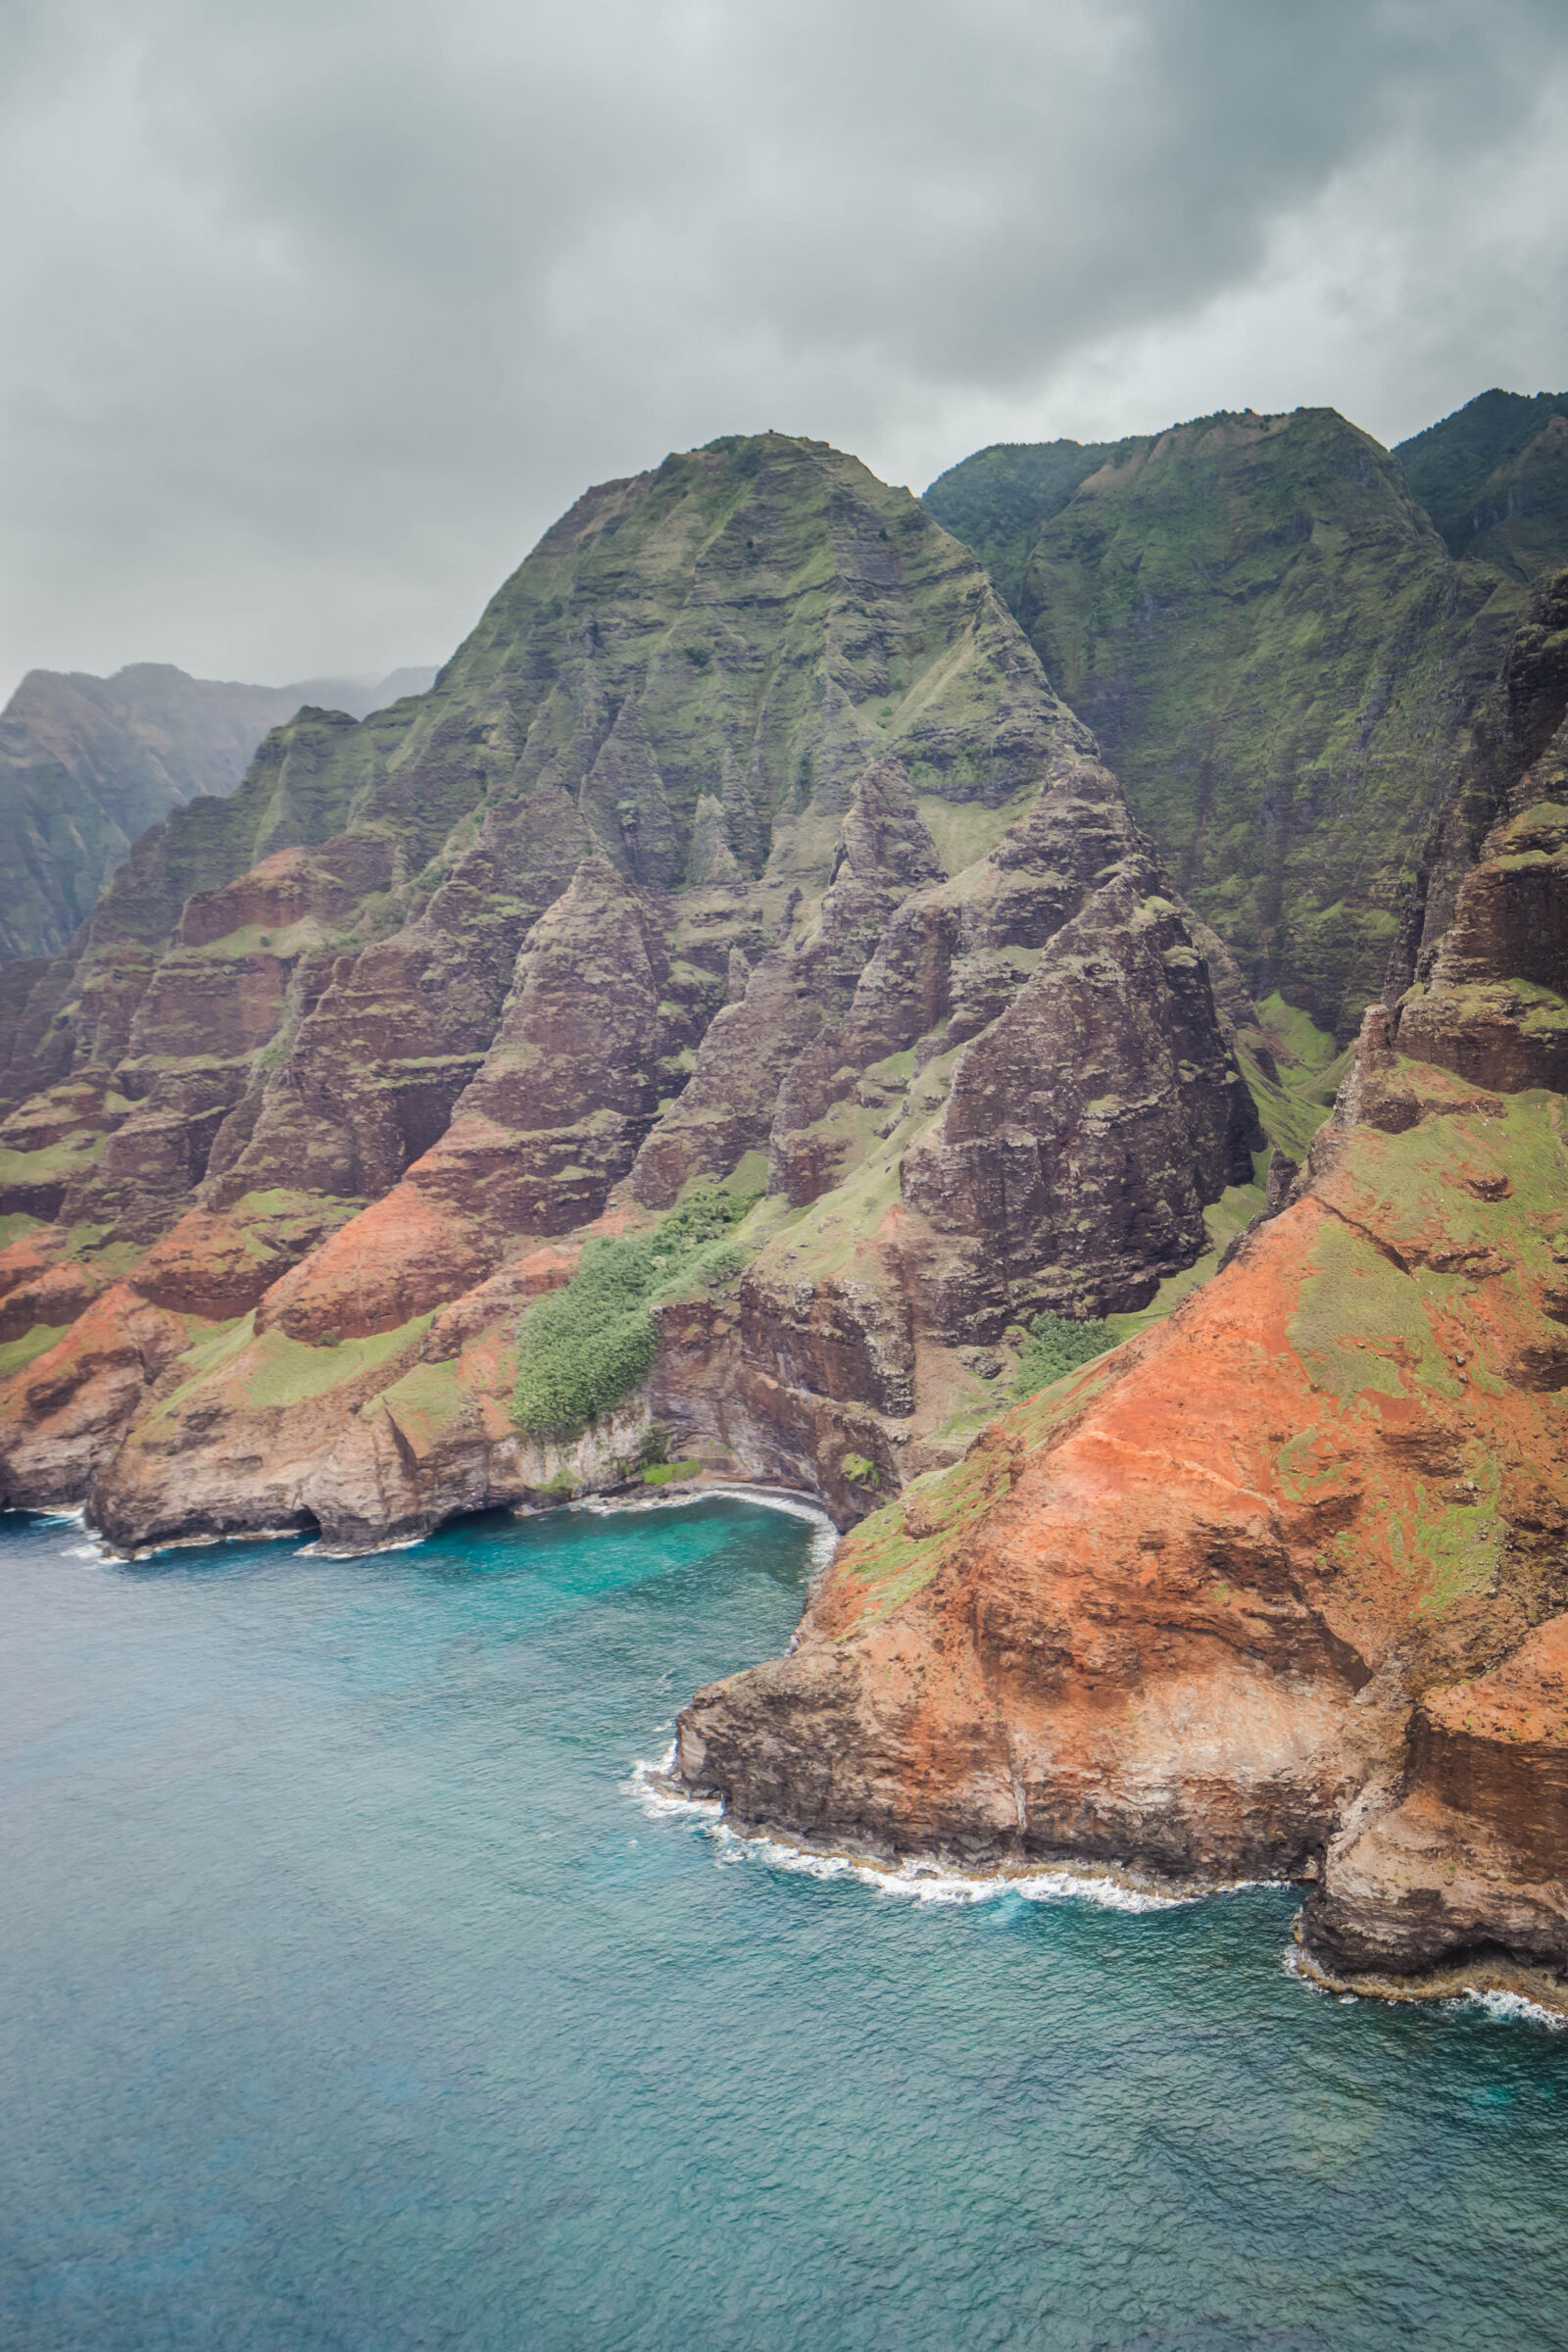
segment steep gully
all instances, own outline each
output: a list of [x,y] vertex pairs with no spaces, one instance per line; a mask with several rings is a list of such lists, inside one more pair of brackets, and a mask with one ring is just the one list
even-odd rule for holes
[[[581,500],[504,589],[431,692],[359,725],[312,711],[270,739],[232,802],[195,805],[141,841],[79,944],[35,984],[16,1023],[0,1186],[21,1230],[0,1268],[18,1359],[0,1400],[6,1490],[16,1502],[78,1501],[119,1544],[313,1522],[334,1547],[361,1547],[468,1510],[612,1480],[653,1416],[715,1470],[776,1477],[819,1491],[842,1521],[961,1446],[990,1406],[998,1341],[1035,1308],[1135,1307],[1209,1247],[1203,1207],[1251,1174],[1260,1130],[1215,1005],[1209,970],[1242,994],[1216,941],[1204,953],[1098,756],[972,560],[912,502],[823,446],[769,436],[697,452]],[[648,1223],[697,1178],[766,1192],[743,1229],[745,1278],[663,1308],[665,1346],[651,1391],[580,1437],[525,1443],[510,1413],[521,1305],[569,1278],[586,1239]]]
[[957,1468],[919,1482],[842,1544],[788,1658],[702,1691],[680,1718],[679,1784],[724,1797],[735,1819],[859,1850],[935,1853],[976,1867],[1110,1862],[1180,1884],[1270,1875],[1308,1879],[1302,1964],[1337,1984],[1418,1993],[1493,1982],[1568,2008],[1568,1234],[1563,1092],[1568,975],[1568,577],[1543,594],[1509,660],[1498,737],[1448,830],[1493,818],[1446,920],[1445,841],[1432,844],[1409,987],[1367,1014],[1352,1070],[1291,1204],[1258,1224],[1224,1270],[1162,1324],[993,1424]]
[[[1449,1794],[1486,1777],[1428,1692],[1510,1669],[1494,1714],[1550,1687],[1559,1536],[1548,1272],[1447,1229],[1497,1204],[1549,1256],[1556,1128],[1535,1115],[1557,978],[1498,971],[1522,932],[1562,935],[1539,774],[1458,894],[1462,971],[1419,938],[1416,992],[1364,1049],[1307,1191],[1174,1319],[967,1444],[1021,1316],[1140,1307],[1207,1247],[1203,1208],[1251,1175],[1261,1136],[1231,1044],[1251,1010],[1221,947],[1185,913],[1108,773],[972,562],[908,502],[822,447],[770,437],[703,451],[583,500],[502,593],[429,695],[358,727],[313,712],[270,741],[220,829],[176,817],[145,840],[80,943],[18,1007],[0,1174],[17,1236],[0,1260],[0,1311],[18,1355],[0,1397],[10,1499],[79,1500],[117,1544],[309,1524],[350,1549],[472,1509],[610,1481],[655,1416],[712,1468],[809,1485],[847,1525],[902,1490],[842,1550],[788,1662],[703,1694],[682,1720],[681,1771],[745,1818],[877,1850],[1112,1859],[1176,1875],[1320,1869],[1316,1946],[1341,1966],[1422,1964],[1486,1939],[1552,1968],[1562,1917],[1495,1857],[1448,1878],[1454,1933],[1412,1955],[1407,1916],[1355,1895],[1409,1793],[1401,1739]],[[697,1177],[754,1189],[745,1275],[662,1306],[661,1359],[646,1392],[580,1439],[524,1444],[509,1412],[522,1306],[569,1278],[588,1238],[647,1223]],[[1466,1404],[1451,1428],[1426,1395],[1436,1314],[1441,1338]],[[1419,1312],[1378,1291],[1402,1262],[1458,1287]],[[1535,915],[1487,917],[1482,899],[1524,861]],[[1374,1511],[1362,1458],[1375,1438],[1407,1481]],[[1464,1067],[1502,1025],[1523,1088]],[[1463,1163],[1434,1208],[1423,1156],[1438,1137]]]

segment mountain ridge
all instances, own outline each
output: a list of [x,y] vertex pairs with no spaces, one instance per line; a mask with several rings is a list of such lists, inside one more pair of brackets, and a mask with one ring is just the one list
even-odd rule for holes
[[702,1690],[679,1717],[675,1787],[725,1803],[736,1822],[836,1848],[989,1868],[1114,1868],[1166,1888],[1281,1875],[1306,1884],[1299,1966],[1334,1988],[1404,1997],[1487,1984],[1568,2010],[1568,1921],[1560,1876],[1568,1767],[1568,1489],[1564,1097],[1568,1082],[1568,572],[1539,590],[1509,660],[1507,768],[1490,767],[1491,823],[1407,989],[1367,1013],[1353,1062],[1294,1194],[1272,1200],[1217,1276],[1172,1314],[994,1422],[956,1468],[916,1482],[849,1537],[813,1592],[790,1655]]
[[[688,1473],[808,1490],[852,1536],[813,1593],[792,1657],[702,1693],[681,1715],[681,1783],[794,1836],[1008,1866],[1041,1855],[1189,1881],[1279,1871],[1310,1881],[1303,1963],[1337,1982],[1436,1982],[1494,1946],[1510,1984],[1568,1983],[1568,1928],[1538,1868],[1557,1830],[1563,1530],[1561,1204],[1568,572],[1532,592],[1443,547],[1389,455],[1328,412],[1214,418],[1110,451],[1039,524],[1026,576],[1061,564],[1087,643],[1153,597],[1138,692],[1169,717],[1179,663],[1152,624],[1172,611],[1236,708],[1309,669],[1324,742],[1389,723],[1365,802],[1398,816],[1370,846],[1392,885],[1362,945],[1393,951],[1351,1054],[1278,993],[1259,1003],[1129,808],[1115,773],[966,545],[851,458],[807,438],[734,435],[585,493],[502,586],[428,692],[364,718],[311,706],[269,735],[233,795],[190,801],[140,838],[69,952],[0,987],[0,1481],[16,1506],[79,1505],[118,1550],[289,1527],[354,1552],[496,1505],[530,1508]],[[1305,839],[1366,851],[1368,827],[1308,794]],[[1305,653],[1249,632],[1289,606]],[[1084,454],[1023,483],[1049,505]],[[1327,638],[1334,579],[1352,584],[1340,643]],[[1376,581],[1380,637],[1357,634]]]
[[1561,560],[1561,513],[1568,494],[1568,393],[1518,395],[1494,387],[1393,449],[1414,492],[1454,556],[1479,556],[1525,580],[1534,580]]
[[[6,1468],[14,1497],[91,1489],[126,1543],[196,1512],[277,1523],[276,1478],[252,1493],[233,1467],[255,1384],[310,1377],[280,1447],[299,1511],[365,1543],[387,1510],[427,1523],[455,1507],[444,1469],[412,1477],[403,1381],[493,1498],[604,1470],[600,1438],[523,1447],[506,1417],[520,1302],[570,1275],[590,1239],[652,1224],[690,1190],[758,1169],[766,1194],[745,1224],[738,1399],[705,1429],[714,1462],[758,1454],[853,1517],[866,1505],[851,1462],[892,1481],[987,1389],[958,1351],[985,1348],[1034,1305],[1137,1307],[1211,1247],[1205,1207],[1253,1169],[1257,1120],[1215,1009],[1208,966],[1086,731],[1058,701],[979,565],[911,500],[824,444],[773,435],[726,441],[584,494],[502,588],[428,694],[363,721],[308,710],[270,737],[233,797],[181,808],[137,844],[84,932],[23,1009],[7,1075],[0,1203],[48,1227],[19,1237],[12,1317],[83,1311],[14,1375]],[[209,1367],[184,1372],[193,1315],[236,1331]],[[985,1146],[983,1103],[1006,1102],[1013,1152],[1005,1167]],[[1065,1151],[1106,1200],[1093,1220],[1054,1170]],[[798,1318],[803,1264],[818,1265],[817,1306]],[[1064,1085],[1040,1089],[1053,1053]]]
[[[1057,687],[1094,728],[1187,896],[1238,956],[1255,995],[1281,988],[1345,1045],[1376,996],[1429,833],[1449,804],[1506,645],[1526,607],[1530,580],[1519,564],[1452,555],[1411,493],[1400,461],[1331,410],[1301,409],[1272,416],[1232,411],[1077,454],[1066,472],[1096,454],[1102,462],[1034,520],[1023,498],[986,505],[989,451],[943,475],[925,494],[938,518],[975,530],[982,561],[994,550],[1015,612]],[[1543,494],[1536,524],[1542,560],[1568,561],[1568,476],[1561,496]],[[1061,464],[1074,445],[1043,444]]]
[[237,787],[263,736],[304,705],[331,697],[357,715],[434,674],[423,670],[397,670],[378,682],[319,678],[278,688],[194,678],[172,663],[129,663],[109,677],[35,669],[26,673],[0,713],[0,962],[57,954],[90,913],[102,887],[143,832],[174,807],[201,796],[224,796]]

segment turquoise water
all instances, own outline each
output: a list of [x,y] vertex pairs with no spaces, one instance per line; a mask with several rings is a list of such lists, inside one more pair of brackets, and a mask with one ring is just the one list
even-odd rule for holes
[[1137,1916],[1076,1900],[930,1904],[795,1874],[685,1818],[650,1817],[626,1784],[695,1684],[780,1648],[799,1614],[810,1527],[729,1500],[634,1516],[472,1522],[419,1548],[351,1563],[309,1558],[278,1544],[181,1551],[137,1567],[104,1566],[60,1523],[0,1522],[4,1614],[0,1999],[0,2338],[11,2352],[401,2352],[405,2350],[932,2352],[994,2346],[1344,2352],[1347,2346],[1561,2347],[1568,2338],[1568,2037],[1474,2006],[1415,2011],[1325,1999],[1281,1970],[1295,1897],[1270,1889]]

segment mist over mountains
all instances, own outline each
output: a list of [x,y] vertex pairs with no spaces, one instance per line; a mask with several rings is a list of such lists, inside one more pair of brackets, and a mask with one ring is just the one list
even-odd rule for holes
[[172,808],[201,795],[226,795],[237,786],[263,735],[306,705],[324,705],[359,716],[430,685],[434,668],[401,668],[380,679],[315,678],[276,688],[190,678],[173,665],[138,662],[103,679],[78,672],[30,671],[0,712],[0,960],[48,955],[66,944],[135,839]]
[[313,702],[269,728],[232,790],[183,797],[206,761],[232,771],[266,703],[164,669],[35,683],[34,808],[78,789],[105,825],[150,791],[169,795],[64,948],[0,969],[0,1494],[18,1508],[78,1507],[119,1551],[286,1528],[361,1552],[481,1510],[760,1480],[816,1496],[848,1536],[788,1657],[699,1693],[681,1716],[674,1785],[795,1837],[988,1867],[1066,1860],[1194,1883],[1281,1874],[1313,1882],[1303,1963],[1341,1985],[1388,1976],[1440,1990],[1481,1951],[1489,1980],[1568,2006],[1568,1908],[1542,1872],[1560,1844],[1568,1640],[1564,1096],[1568,1094],[1568,533],[1561,401],[1490,393],[1393,454],[1330,409],[1224,413],[1106,445],[982,450],[917,500],[818,439],[732,433],[583,493],[502,585],[431,683],[362,716]]

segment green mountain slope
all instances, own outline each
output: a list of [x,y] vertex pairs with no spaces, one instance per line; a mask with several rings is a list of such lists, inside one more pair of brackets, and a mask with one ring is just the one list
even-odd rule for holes
[[980,553],[1004,600],[1014,607],[1038,528],[1065,505],[1084,480],[1111,456],[1114,444],[1086,444],[1060,439],[1041,444],[996,444],[971,456],[933,481],[922,501],[946,529]]
[[1008,674],[1018,642],[984,580],[912,500],[825,444],[775,435],[725,439],[668,460],[655,472],[587,491],[499,591],[430,689],[350,726],[341,713],[309,708],[263,743],[240,789],[223,802],[186,806],[142,839],[95,916],[93,938],[162,942],[190,892],[220,886],[277,850],[318,846],[346,829],[396,846],[399,897],[423,901],[470,844],[453,834],[492,793],[565,788],[597,844],[633,883],[668,887],[686,880],[700,797],[722,797],[725,835],[747,867],[821,885],[852,784],[870,759],[893,752],[916,788],[955,803],[996,806],[1026,773],[1035,724],[1015,710],[1037,688]]
[[[189,801],[143,834],[95,907],[79,946],[8,992],[15,1043],[4,1090],[11,1102],[65,1082],[50,1115],[24,1122],[27,1138],[99,1132],[74,1092],[88,1070],[99,1088],[133,1043],[139,1071],[104,1162],[119,1216],[129,1199],[182,1200],[202,1171],[218,1118],[244,1101],[245,1165],[265,1162],[267,1184],[296,1184],[311,1155],[297,1123],[339,1139],[318,1152],[329,1198],[371,1196],[435,1138],[491,1041],[521,938],[586,857],[597,856],[633,891],[756,885],[757,922],[774,936],[828,886],[851,791],[871,762],[892,755],[916,796],[940,808],[959,863],[980,855],[1007,822],[990,815],[1045,770],[1056,742],[1083,734],[1044,687],[1038,662],[975,562],[913,500],[824,444],[775,435],[724,440],[584,494],[503,586],[429,690],[355,722],[343,712],[309,707],[267,737],[237,791]],[[710,1015],[728,985],[726,938],[716,980],[682,953],[670,999]],[[231,886],[261,864],[265,874],[197,915],[153,976],[188,901]],[[151,1185],[140,1140],[149,1125],[170,1143]],[[219,961],[234,1003],[220,1010]]]
[[1530,397],[1493,388],[1394,450],[1414,494],[1455,556],[1477,555],[1527,580],[1555,569],[1568,547],[1568,393],[1544,393]]
[[[1412,496],[1399,465],[1376,442],[1328,409],[1272,416],[1228,413],[1120,443],[1036,529],[1023,564],[1005,531],[995,549],[1014,609],[1059,692],[1091,726],[1188,897],[1238,955],[1257,995],[1279,990],[1344,1041],[1381,986],[1385,962],[1429,827],[1453,791],[1474,711],[1523,606],[1525,587],[1491,564],[1453,559]],[[938,511],[956,514],[966,468],[944,477]]]
[[328,703],[356,716],[429,684],[434,671],[411,668],[379,681],[316,679],[276,688],[193,678],[171,664],[139,663],[108,677],[35,670],[26,674],[0,715],[0,960],[45,956],[62,948],[93,906],[105,880],[140,834],[174,808],[199,796],[226,796],[238,785],[263,736],[308,703]]
[[[1202,946],[1106,770],[976,560],[912,498],[823,444],[774,434],[716,442],[585,494],[503,586],[430,690],[363,720],[310,708],[270,735],[233,795],[189,802],[140,840],[81,935],[17,1001],[0,1130],[0,1213],[17,1219],[0,1327],[27,1350],[0,1406],[0,1494],[82,1493],[146,1407],[145,1438],[119,1465],[117,1528],[309,1514],[348,1538],[615,1472],[623,1440],[557,1403],[519,1416],[518,1312],[571,1275],[579,1247],[684,1213],[694,1188],[731,1187],[744,1232],[699,1283],[662,1224],[626,1298],[601,1284],[592,1319],[626,1322],[611,1408],[679,1426],[681,1446],[815,1487],[847,1517],[965,1439],[953,1425],[984,1410],[1021,1316],[1143,1310],[1214,1247],[1207,1211],[1255,1186],[1262,1133],[1227,1038],[1253,1014],[1219,949]],[[621,1394],[647,1370],[656,1309],[670,1408]],[[582,1295],[548,1313],[581,1332]]]

